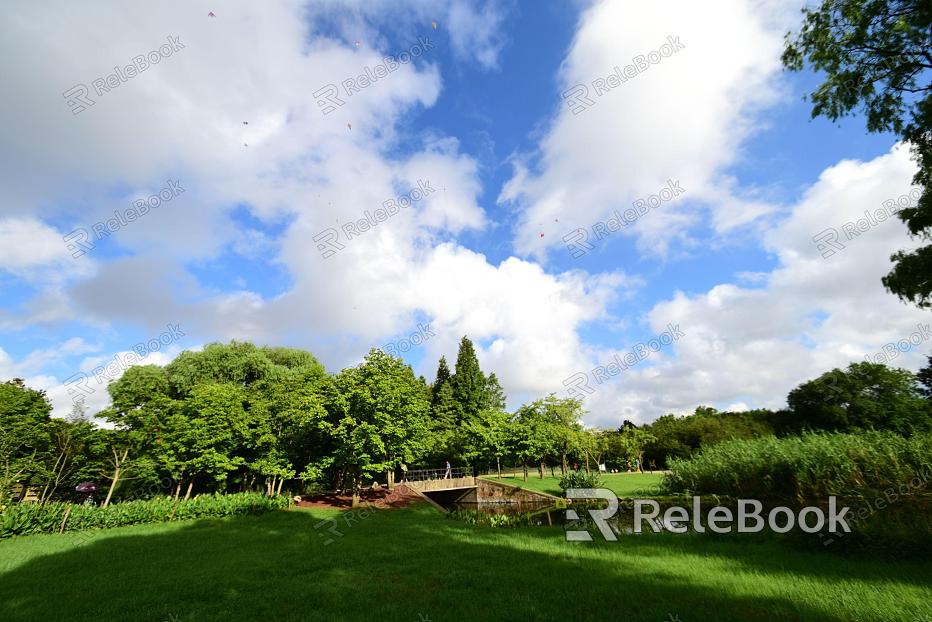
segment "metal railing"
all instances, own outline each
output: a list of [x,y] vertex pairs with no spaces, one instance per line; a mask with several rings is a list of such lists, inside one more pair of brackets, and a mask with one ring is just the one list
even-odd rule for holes
[[446,468],[436,469],[409,470],[403,477],[408,481],[419,481],[473,477],[473,471],[471,467],[452,467],[448,472]]

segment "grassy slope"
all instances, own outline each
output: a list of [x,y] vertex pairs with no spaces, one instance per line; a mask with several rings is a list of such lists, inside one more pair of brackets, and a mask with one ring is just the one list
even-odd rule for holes
[[[612,490],[620,497],[647,497],[656,495],[656,487],[660,482],[663,476],[659,473],[619,473],[615,474],[603,474],[602,478],[606,487]],[[560,477],[547,475],[542,479],[534,473],[529,474],[528,481],[524,482],[521,474],[513,478],[510,474],[503,474],[502,482],[535,491],[547,493],[558,496],[564,496],[558,484]],[[493,475],[484,478],[494,481],[499,481],[497,477]]]
[[[0,542],[0,621],[160,621],[349,620],[410,621],[495,620],[622,620],[658,622],[673,614],[685,622],[736,620],[919,620],[932,615],[932,566],[927,562],[838,557],[824,551],[809,553],[787,549],[776,543],[751,543],[667,534],[625,538],[618,542],[566,543],[560,529],[532,528],[513,530],[470,526],[444,517],[424,505],[401,510],[379,511],[347,527],[347,515],[328,510],[280,512],[262,516],[129,527],[94,533],[90,540],[76,544],[72,535],[35,536]],[[336,517],[341,535],[325,546],[332,534],[314,526],[327,517]]]

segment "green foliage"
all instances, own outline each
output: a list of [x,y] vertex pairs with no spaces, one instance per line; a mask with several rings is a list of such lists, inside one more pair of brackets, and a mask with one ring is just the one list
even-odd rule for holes
[[330,399],[325,399],[327,416],[322,424],[326,433],[335,441],[334,452],[315,468],[321,469],[332,464],[347,473],[354,495],[361,480],[411,461],[429,451],[430,405],[420,383],[409,366],[399,358],[393,357],[378,349],[372,349],[359,367],[342,370],[335,382],[336,393],[330,392]]
[[487,378],[483,392],[482,405],[482,409],[488,409],[502,411],[506,410],[506,397],[503,389],[494,371]]
[[[869,132],[892,132],[909,145],[919,166],[913,181],[923,190],[917,205],[900,211],[899,216],[907,225],[910,234],[927,241],[932,237],[932,61],[932,7],[927,0],[823,0],[818,7],[803,9],[804,21],[798,34],[787,37],[782,61],[790,70],[801,70],[808,64],[814,70],[824,72],[825,79],[810,95],[813,116],[825,116],[833,121],[859,111],[865,114]],[[925,308],[932,305],[932,245],[925,245],[914,251],[901,251],[891,257],[896,267],[883,279],[884,287],[904,300]]]
[[43,471],[43,456],[48,450],[51,444],[50,430],[51,424],[50,416],[51,406],[44,392],[26,388],[21,379],[14,380],[0,384],[0,507],[11,496],[13,485],[21,480],[28,481],[30,477]]
[[799,386],[788,394],[788,401],[795,422],[802,429],[846,431],[861,429],[890,430],[904,435],[932,429],[932,409],[929,402],[921,396],[914,374],[904,370],[889,368],[883,365],[865,362],[850,364],[846,371],[835,369]]
[[926,365],[917,372],[916,377],[918,384],[918,391],[927,399],[932,399],[932,356],[927,357]]
[[569,488],[605,488],[604,480],[596,470],[589,473],[582,471],[576,471],[570,470],[560,479],[559,484],[560,489],[565,491]]
[[98,528],[109,528],[134,524],[264,513],[289,507],[289,499],[281,496],[271,497],[255,493],[203,495],[193,499],[175,501],[170,497],[165,496],[116,504],[107,507],[89,506],[55,502],[45,504],[21,503],[9,506],[0,513],[0,539],[16,536],[59,532],[64,521],[66,513],[70,507],[64,531],[81,531]]
[[664,467],[670,458],[687,458],[700,449],[725,440],[744,438],[755,438],[775,434],[776,413],[765,410],[755,410],[743,412],[720,412],[708,407],[698,407],[692,415],[680,417],[670,414],[662,416],[642,428],[656,437],[644,447],[644,459],[648,461],[653,460],[658,467]]
[[482,372],[471,340],[464,336],[460,343],[455,368],[455,372],[451,379],[454,398],[462,410],[462,419],[468,420],[476,416],[483,405],[487,381]]
[[468,524],[504,528],[530,527],[542,524],[541,512],[493,513],[469,509],[454,509],[446,514],[447,518]]
[[899,490],[901,485],[909,487],[916,477],[927,476],[925,487],[911,489],[928,492],[932,484],[932,433],[918,434],[908,439],[890,432],[871,431],[858,433],[811,433],[783,438],[768,437],[756,439],[727,441],[702,450],[699,454],[688,460],[672,459],[670,466],[672,472],[664,480],[665,489],[671,493],[708,494],[761,499],[799,499],[825,498],[830,495],[853,497],[879,496],[888,488]]

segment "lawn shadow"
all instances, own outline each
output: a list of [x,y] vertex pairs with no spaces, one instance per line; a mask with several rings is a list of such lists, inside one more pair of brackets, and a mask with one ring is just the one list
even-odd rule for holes
[[[7,621],[111,620],[199,622],[213,620],[378,620],[382,621],[453,620],[603,620],[662,621],[672,614],[684,622],[708,620],[848,620],[852,611],[790,590],[754,588],[770,580],[778,583],[796,577],[813,577],[814,555],[790,551],[776,559],[773,547],[683,539],[672,536],[638,538],[636,542],[566,543],[561,528],[498,529],[472,526],[445,518],[427,505],[395,510],[371,510],[365,513],[303,511],[175,524],[168,532],[153,525],[105,532],[79,548],[70,546],[32,559],[0,575],[0,619]],[[929,567],[882,564],[876,566],[825,561],[817,570],[824,582],[882,582],[899,590],[929,588]],[[736,571],[760,573],[760,583],[730,585],[725,567]],[[865,613],[863,620],[907,619],[908,606],[884,615]]]

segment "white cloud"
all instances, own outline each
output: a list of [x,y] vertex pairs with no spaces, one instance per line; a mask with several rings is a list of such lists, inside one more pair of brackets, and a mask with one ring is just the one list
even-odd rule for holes
[[[725,0],[712,11],[703,3],[675,0],[634,4],[617,0],[604,0],[585,11],[560,75],[559,92],[586,84],[592,105],[574,114],[563,100],[534,157],[518,158],[515,176],[500,196],[500,202],[516,202],[522,215],[514,239],[518,252],[542,256],[573,228],[585,228],[615,210],[624,211],[635,200],[658,192],[670,179],[679,181],[686,193],[625,229],[638,235],[641,251],[665,253],[673,240],[688,241],[689,231],[708,210],[712,225],[723,234],[773,210],[749,189],[736,189],[724,170],[736,161],[741,143],[760,123],[755,113],[778,98],[779,56],[789,2],[761,10],[760,3],[744,0]],[[636,62],[632,59],[661,49],[665,45],[674,52],[611,90],[597,94],[592,82]]]
[[[911,246],[902,222],[891,218],[850,240],[840,237],[846,248],[824,259],[812,237],[830,226],[842,231],[844,226],[908,192],[915,167],[906,148],[894,147],[889,153],[867,162],[843,161],[825,171],[784,220],[765,232],[765,247],[779,258],[779,266],[766,275],[754,275],[754,289],[724,282],[699,295],[678,294],[655,305],[648,316],[652,329],[659,330],[669,322],[679,323],[686,334],[675,346],[675,357],[662,357],[648,369],[636,368],[607,383],[587,401],[592,421],[616,426],[623,417],[645,422],[668,412],[689,413],[700,403],[727,408],[783,407],[787,393],[797,385],[828,370],[880,354],[885,344],[907,338],[931,321],[928,312],[903,303],[883,289],[880,279],[893,267],[888,257],[896,250]],[[926,341],[887,363],[916,371],[932,348],[932,341]]]

